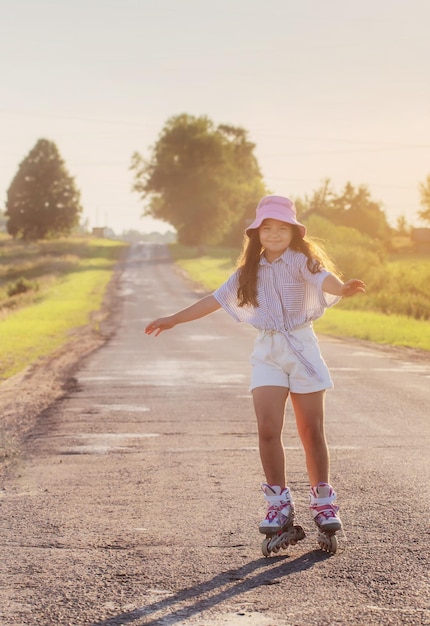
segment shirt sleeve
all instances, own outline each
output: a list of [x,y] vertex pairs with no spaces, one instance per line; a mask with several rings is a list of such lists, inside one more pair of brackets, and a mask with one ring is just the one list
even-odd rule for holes
[[238,303],[237,290],[239,285],[238,276],[238,269],[236,272],[230,276],[230,278],[216,290],[212,294],[226,312],[237,322],[243,322],[251,324],[255,324],[255,308],[251,305],[239,306]]
[[315,290],[314,295],[316,295],[321,306],[325,308],[329,308],[337,303],[342,299],[341,296],[337,296],[323,291],[322,285],[326,277],[333,274],[324,268],[318,272],[312,274],[307,265],[307,259],[305,255],[303,255],[303,261],[300,269],[303,278],[307,284],[312,286]]
[[315,307],[317,301],[319,306],[323,307],[325,309],[329,308],[341,300],[341,296],[336,296],[323,290],[322,284],[327,277],[334,275],[323,267],[319,272],[314,273],[309,270],[307,263],[307,259],[305,255],[303,255],[300,271],[302,277],[308,287],[308,296],[309,300],[313,301]]
[[238,322],[242,321],[240,318],[239,309],[237,301],[238,277],[238,273],[237,271],[230,276],[228,280],[217,289],[212,294],[225,311]]

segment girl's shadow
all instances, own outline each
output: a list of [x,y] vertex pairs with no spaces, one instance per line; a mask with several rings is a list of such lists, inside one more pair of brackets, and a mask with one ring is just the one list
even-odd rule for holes
[[[332,556],[319,550],[315,550],[304,554],[292,561],[288,555],[260,558],[253,561],[242,567],[224,572],[207,581],[179,591],[173,595],[133,611],[120,614],[102,621],[93,623],[92,626],[116,626],[130,624],[144,617],[148,617],[157,612],[169,609],[169,624],[173,624],[184,619],[184,615],[190,617],[213,607],[236,596],[263,585],[279,584],[283,578],[295,573],[306,570]],[[145,621],[145,626],[156,626],[161,618],[157,617],[149,621]],[[194,597],[193,604],[188,602]]]

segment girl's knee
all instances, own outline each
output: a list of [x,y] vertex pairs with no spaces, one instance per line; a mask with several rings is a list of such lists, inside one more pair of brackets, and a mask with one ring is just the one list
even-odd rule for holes
[[268,442],[270,441],[277,440],[281,438],[282,429],[279,428],[279,424],[277,423],[268,416],[267,418],[260,418],[258,421],[258,433],[260,441]]
[[300,436],[304,446],[317,447],[326,446],[326,439],[324,429],[319,426],[320,425],[307,425],[300,429]]

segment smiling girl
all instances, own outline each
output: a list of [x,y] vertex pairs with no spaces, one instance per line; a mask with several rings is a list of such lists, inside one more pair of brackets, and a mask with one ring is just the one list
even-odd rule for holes
[[331,539],[342,526],[335,501],[336,495],[329,481],[329,455],[324,426],[324,406],[325,390],[333,387],[329,371],[322,357],[312,323],[341,298],[365,291],[365,284],[357,278],[343,282],[322,250],[306,238],[306,227],[297,221],[294,204],[286,196],[265,196],[257,205],[256,218],[246,230],[246,240],[238,268],[216,291],[175,314],[154,320],[147,325],[145,332],[158,334],[179,324],[201,318],[222,307],[235,321],[248,323],[259,330],[251,358],[252,369],[250,386],[257,420],[260,456],[266,480],[261,487],[267,504],[267,512],[258,529],[268,537],[282,533],[293,527],[295,515],[293,499],[287,484],[285,453],[282,438],[286,403],[290,396],[295,415],[298,433],[304,448],[310,486],[309,497],[311,513],[318,528],[329,539],[324,548],[334,552],[338,543]]

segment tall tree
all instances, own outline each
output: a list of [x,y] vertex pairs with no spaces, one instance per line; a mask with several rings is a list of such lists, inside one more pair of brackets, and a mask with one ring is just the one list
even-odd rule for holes
[[355,229],[374,238],[387,241],[391,234],[391,229],[388,223],[385,213],[378,202],[372,200],[368,189],[364,184],[356,188],[348,181],[341,194],[337,195],[332,189],[329,180],[324,180],[320,189],[313,192],[312,196],[297,200],[298,213],[302,218],[308,214],[315,212],[328,219],[338,225],[350,227]]
[[378,202],[372,200],[369,190],[365,185],[361,185],[356,189],[349,181],[345,186],[343,193],[334,200],[335,214],[341,225],[355,228],[361,232],[377,239],[386,240],[390,238],[391,234],[391,229],[388,223],[385,213]]
[[6,223],[7,225],[7,220],[5,215],[1,210],[0,212],[0,232],[7,232]]
[[322,181],[321,187],[313,191],[309,197],[306,193],[303,199],[299,198],[295,199],[295,203],[299,219],[305,219],[310,214],[315,213],[327,218],[329,218],[330,214],[333,210],[333,201],[336,197],[331,185],[331,181],[327,178]]
[[240,222],[244,220],[245,211],[251,202],[253,206],[266,191],[254,152],[255,145],[248,140],[245,129],[227,125],[215,126],[206,116],[196,117],[183,114],[169,118],[152,150],[150,159],[146,160],[137,152],[133,155],[131,167],[134,172],[133,189],[139,193],[143,201],[147,203],[144,214],[166,221],[176,228],[180,242],[191,245],[216,244]]
[[79,222],[79,217],[82,210],[80,203],[80,194],[75,185],[74,179],[69,175],[55,143],[45,139],[40,139],[21,163],[17,172],[8,190],[5,215],[8,219],[7,224],[8,231],[12,236],[30,240],[41,239],[63,235],[68,235]]
[[419,188],[421,197],[420,203],[424,208],[424,210],[417,212],[420,218],[425,221],[430,222],[430,175],[428,175],[426,181],[420,184]]

